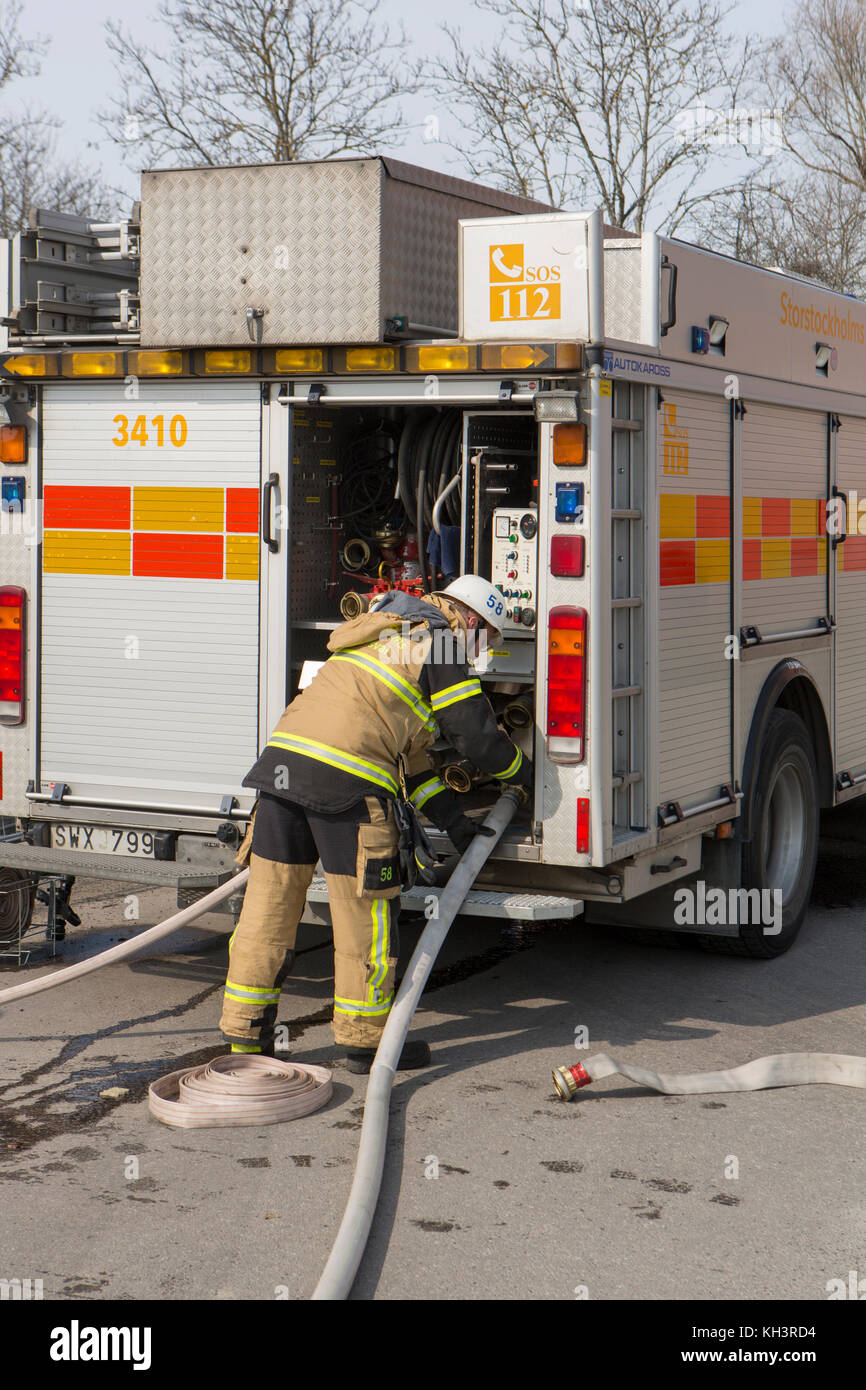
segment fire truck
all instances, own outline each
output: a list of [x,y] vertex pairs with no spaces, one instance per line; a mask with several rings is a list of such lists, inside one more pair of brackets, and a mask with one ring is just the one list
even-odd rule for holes
[[[767,958],[789,949],[805,917],[816,865],[819,811],[866,791],[866,729],[860,715],[866,629],[866,547],[856,498],[866,449],[866,305],[805,280],[727,258],[681,241],[606,227],[599,212],[561,212],[384,157],[276,165],[146,171],[131,221],[110,225],[37,210],[28,231],[0,246],[0,760],[0,919],[7,943],[28,923],[34,887],[41,882],[59,935],[76,875],[175,889],[186,904],[228,878],[255,799],[240,783],[292,697],[326,657],[329,632],[394,586],[422,594],[469,570],[492,580],[506,604],[502,642],[481,656],[477,672],[503,726],[534,763],[535,786],[467,899],[466,910],[493,917],[577,919],[691,933],[708,949]],[[471,814],[489,806],[498,789],[440,738],[432,758]],[[324,881],[314,879],[308,911],[326,914]],[[417,910],[431,890],[416,887],[403,900]],[[772,920],[755,908],[772,897]]]

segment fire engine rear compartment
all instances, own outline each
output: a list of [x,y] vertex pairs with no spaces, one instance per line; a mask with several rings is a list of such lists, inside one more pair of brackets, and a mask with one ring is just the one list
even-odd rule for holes
[[[501,586],[509,615],[504,641],[490,659],[493,670],[478,673],[502,727],[527,756],[532,756],[535,715],[535,646],[537,589],[534,541],[537,528],[538,428],[532,413],[433,405],[427,406],[363,405],[296,407],[292,414],[288,544],[289,570],[287,681],[289,697],[297,691],[305,663],[326,660],[328,633],[392,587],[419,594],[442,587],[464,570],[477,571]],[[436,769],[472,813],[490,808],[501,788],[441,739],[430,750]],[[532,807],[518,810],[509,838],[523,840],[531,837]],[[513,674],[496,668],[510,662],[516,668]]]

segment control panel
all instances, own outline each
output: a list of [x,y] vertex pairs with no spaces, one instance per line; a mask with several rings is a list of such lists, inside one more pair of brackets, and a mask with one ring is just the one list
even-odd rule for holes
[[537,542],[538,520],[536,507],[514,508],[497,508],[493,511],[491,581],[506,600],[506,619],[503,624],[503,632],[515,636],[530,636],[535,627],[537,614]]

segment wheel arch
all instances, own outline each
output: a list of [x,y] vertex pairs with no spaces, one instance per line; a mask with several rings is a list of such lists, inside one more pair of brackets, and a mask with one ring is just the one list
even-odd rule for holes
[[794,658],[785,658],[768,674],[754,707],[742,768],[743,811],[741,818],[741,839],[751,838],[752,830],[751,820],[752,794],[760,760],[760,752],[770,718],[777,709],[787,710],[799,716],[807,729],[815,755],[821,807],[832,805],[834,801],[833,765],[827,717],[820,694],[810,674],[800,661]]

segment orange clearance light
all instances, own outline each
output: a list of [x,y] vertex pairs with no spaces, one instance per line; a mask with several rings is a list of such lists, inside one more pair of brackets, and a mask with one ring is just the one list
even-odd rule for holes
[[4,375],[21,378],[56,377],[59,369],[58,365],[59,359],[57,354],[15,354],[2,359],[2,371]]
[[538,344],[506,344],[481,346],[482,370],[515,370],[548,369],[554,366],[554,355],[546,345]]
[[553,463],[558,466],[568,466],[583,465],[586,460],[586,427],[584,423],[569,422],[555,425],[553,433]]
[[369,348],[349,348],[335,355],[339,370],[341,369],[347,372],[372,372],[397,370],[397,350],[392,347],[371,347]]
[[475,369],[476,361],[476,349],[474,345],[459,344],[449,345],[407,345],[404,351],[407,372],[429,373],[453,371],[471,371]]
[[62,369],[64,377],[117,377],[123,375],[122,364],[123,354],[119,352],[89,352],[66,352],[62,354]]
[[0,427],[0,462],[7,464],[25,464],[27,456],[27,430],[25,425],[7,425]]
[[281,348],[265,352],[264,367],[265,371],[278,373],[321,372],[325,370],[324,349],[297,349]]
[[146,376],[159,376],[182,375],[184,368],[183,352],[177,351],[139,350],[128,353],[128,370],[131,375]]
[[252,353],[248,350],[208,350],[203,353],[203,368],[205,374],[226,375],[234,375],[249,374],[252,370]]

